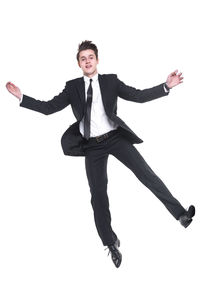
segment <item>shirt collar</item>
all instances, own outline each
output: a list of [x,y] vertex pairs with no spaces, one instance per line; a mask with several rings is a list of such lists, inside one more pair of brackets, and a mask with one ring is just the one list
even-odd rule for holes
[[[91,78],[93,82],[97,81],[98,79],[98,73],[97,73]],[[87,76],[85,75],[83,76],[84,78],[85,83],[89,83],[90,82],[90,78]]]

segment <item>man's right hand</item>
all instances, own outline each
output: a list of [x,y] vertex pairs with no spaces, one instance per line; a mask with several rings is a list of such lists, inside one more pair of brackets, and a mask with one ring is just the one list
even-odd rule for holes
[[22,94],[19,88],[12,83],[11,82],[7,82],[6,85],[7,90],[16,97],[20,100],[22,96]]

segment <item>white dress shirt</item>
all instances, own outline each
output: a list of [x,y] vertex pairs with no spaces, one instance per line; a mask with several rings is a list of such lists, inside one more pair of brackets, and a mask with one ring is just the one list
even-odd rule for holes
[[[91,111],[90,133],[90,137],[93,137],[101,135],[106,133],[117,128],[118,126],[113,121],[109,119],[105,112],[105,110],[103,104],[101,93],[98,78],[98,73],[92,77],[92,85],[93,93]],[[87,92],[90,82],[90,78],[84,75],[85,89],[85,98],[87,101]],[[84,116],[79,125],[79,129],[82,135],[84,135]]]

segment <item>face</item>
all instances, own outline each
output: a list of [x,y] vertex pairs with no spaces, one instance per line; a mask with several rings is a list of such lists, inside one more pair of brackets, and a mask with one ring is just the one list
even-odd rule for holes
[[84,75],[85,75],[91,78],[93,76],[97,73],[97,65],[99,62],[98,58],[97,60],[96,57],[95,53],[92,49],[88,49],[86,50],[82,50],[79,54],[79,59],[78,64],[79,66],[82,70]]

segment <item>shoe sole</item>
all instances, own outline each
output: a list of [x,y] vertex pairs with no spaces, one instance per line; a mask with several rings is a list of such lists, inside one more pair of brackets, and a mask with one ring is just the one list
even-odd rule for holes
[[186,223],[184,224],[185,223],[181,224],[186,228],[190,225],[193,220],[192,219],[190,220]]

